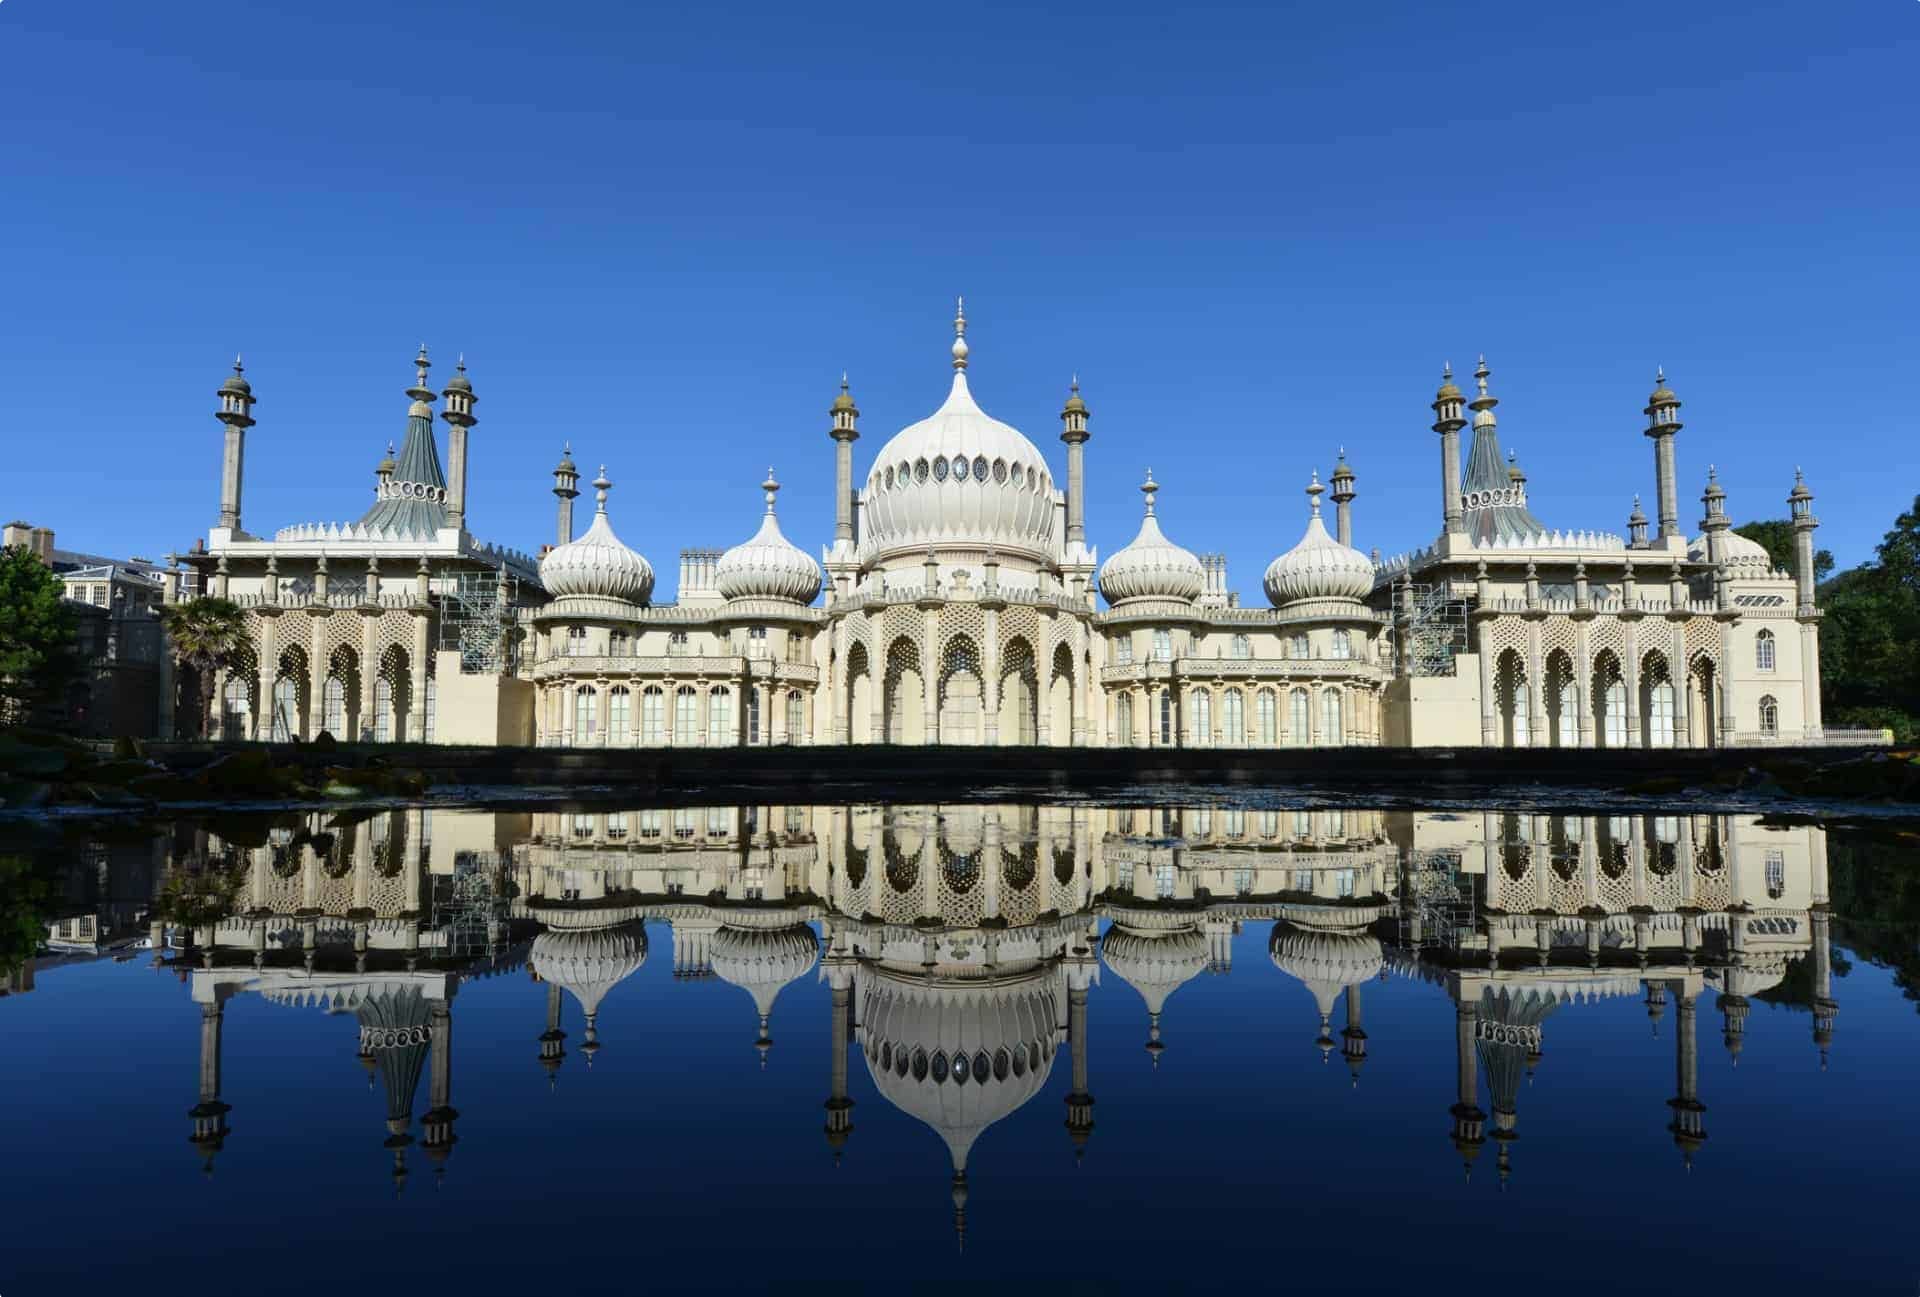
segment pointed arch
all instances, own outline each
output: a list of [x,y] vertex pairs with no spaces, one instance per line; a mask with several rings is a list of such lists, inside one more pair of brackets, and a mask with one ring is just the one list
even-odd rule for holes
[[306,738],[310,677],[307,652],[303,646],[293,643],[281,652],[272,688],[270,738],[277,743]]
[[1526,665],[1517,651],[1510,648],[1500,653],[1496,661],[1495,683],[1500,743],[1506,747],[1532,747],[1531,721],[1531,683],[1528,679]]
[[1639,677],[1641,728],[1641,745],[1650,748],[1671,748],[1676,743],[1677,692],[1666,655],[1658,650],[1650,650],[1642,656]]
[[978,647],[970,636],[962,634],[950,637],[942,649],[936,696],[937,706],[938,742],[946,744],[974,745],[983,741],[984,693],[981,663]]
[[1006,643],[1001,656],[998,690],[998,740],[1001,745],[1032,746],[1038,742],[1039,692],[1038,668],[1032,644],[1023,636],[1015,636]]
[[1571,748],[1579,746],[1577,681],[1571,655],[1564,649],[1554,649],[1548,654],[1545,666],[1545,708],[1547,719],[1547,745],[1558,748]]
[[926,691],[919,646],[904,635],[893,640],[887,651],[884,681],[884,742],[917,745],[925,743],[924,710]]
[[1052,657],[1046,702],[1051,744],[1065,746],[1072,742],[1074,681],[1073,656],[1069,645],[1063,642],[1056,645]]
[[1626,689],[1620,660],[1612,649],[1604,649],[1593,659],[1591,690],[1592,713],[1595,720],[1595,745],[1604,748],[1620,748],[1628,746]]
[[873,702],[873,678],[866,644],[857,641],[849,651],[846,663],[847,682],[844,700],[846,708],[845,721],[846,738],[849,743],[862,744],[874,742],[876,738],[872,732]]

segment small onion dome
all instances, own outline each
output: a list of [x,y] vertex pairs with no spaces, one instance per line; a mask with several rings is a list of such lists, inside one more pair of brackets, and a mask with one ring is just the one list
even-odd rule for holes
[[1155,515],[1155,498],[1159,487],[1149,470],[1141,488],[1146,503],[1141,530],[1129,544],[1109,557],[1099,571],[1099,585],[1110,604],[1147,599],[1191,600],[1197,598],[1205,588],[1206,573],[1197,556],[1172,542],[1163,535]]
[[1516,455],[1510,451],[1508,475],[1509,480],[1517,484],[1523,483],[1527,480],[1526,475],[1518,464]]
[[819,942],[812,929],[803,923],[787,927],[770,929],[723,926],[711,937],[711,970],[723,981],[746,990],[752,998],[759,1018],[760,1034],[756,1044],[763,1054],[772,1043],[768,1030],[772,1007],[780,991],[809,972],[817,962]]
[[1384,955],[1377,939],[1363,932],[1349,933],[1304,930],[1286,923],[1276,923],[1270,941],[1270,959],[1279,970],[1301,981],[1312,993],[1323,1021],[1330,1016],[1335,999],[1343,989],[1369,981],[1380,973],[1384,966]]
[[843,372],[838,395],[834,399],[831,408],[832,412],[851,411],[858,413],[854,401],[850,394],[847,374]]
[[1813,494],[1805,482],[1802,469],[1796,467],[1795,482],[1788,498],[1790,502],[1809,501],[1813,499]]
[[563,454],[554,471],[557,474],[565,473],[569,474],[577,472],[577,467],[571,456],[570,442],[563,443]]
[[1633,508],[1629,518],[1629,525],[1644,527],[1648,521],[1641,504],[1640,498],[1637,494],[1634,498]]
[[818,564],[784,537],[776,520],[775,501],[779,486],[771,470],[762,485],[767,507],[759,529],[751,539],[727,550],[718,561],[714,573],[715,586],[726,599],[751,598],[789,600],[802,604],[810,603],[818,593],[822,578]]
[[1649,396],[1649,406],[1655,406],[1676,403],[1678,398],[1675,392],[1668,386],[1663,367],[1657,367],[1656,378],[1656,388]]
[[447,382],[447,389],[469,393],[472,393],[472,385],[466,374],[464,362],[464,354],[457,359],[455,375]]
[[244,379],[244,367],[240,357],[237,355],[233,367],[233,375],[225,380],[218,389],[218,393],[235,393],[250,397],[252,390],[249,383]]
[[1209,951],[1205,934],[1191,925],[1169,931],[1137,931],[1115,923],[1100,942],[1100,954],[1107,967],[1140,994],[1151,1014],[1159,1015],[1172,992],[1207,969]]
[[1324,490],[1315,474],[1307,489],[1311,510],[1308,525],[1299,543],[1269,564],[1263,583],[1269,600],[1276,608],[1307,600],[1364,598],[1374,586],[1374,569],[1371,560],[1358,550],[1341,544],[1326,531],[1320,513],[1319,496]]
[[1088,408],[1080,393],[1079,386],[1076,373],[1072,378],[1070,384],[1070,395],[1063,408],[1063,414],[1088,414]]
[[545,981],[558,985],[573,995],[590,1018],[596,1015],[602,998],[617,984],[639,970],[647,958],[648,946],[643,926],[637,922],[612,927],[592,929],[551,929],[541,932],[534,940],[529,958],[532,968]]
[[590,529],[578,539],[550,551],[540,562],[541,582],[552,596],[588,596],[644,604],[650,599],[654,583],[653,568],[643,556],[623,544],[611,529],[606,512],[606,497],[611,484],[602,465],[600,477],[596,478],[597,512]]
[[1443,380],[1436,394],[1436,401],[1460,400],[1464,394],[1454,381],[1450,361],[1443,366]]
[[387,446],[385,455],[376,466],[376,473],[391,476],[396,470],[395,449],[391,439]]
[[[1762,545],[1732,530],[1727,530],[1721,534],[1721,552],[1727,564],[1743,568],[1757,569],[1763,574],[1772,570],[1774,565],[1770,552]],[[1707,562],[1709,551],[1707,538],[1704,534],[1688,543],[1688,560],[1696,562]]]

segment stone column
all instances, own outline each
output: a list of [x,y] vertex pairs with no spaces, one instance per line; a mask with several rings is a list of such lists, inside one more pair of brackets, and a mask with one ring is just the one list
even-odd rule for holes
[[1676,616],[1671,626],[1670,676],[1675,695],[1675,747],[1680,748],[1693,747],[1692,720],[1691,674],[1688,668],[1685,635],[1685,621]]
[[422,1117],[423,1147],[429,1158],[436,1163],[437,1175],[457,1138],[453,1128],[459,1114],[450,1103],[451,1075],[451,1025],[450,1002],[444,999],[432,1002],[429,1012],[430,1052],[429,1109]]
[[1094,1127],[1092,1112],[1094,1100],[1090,1093],[1087,1058],[1087,1009],[1088,989],[1083,976],[1076,976],[1070,972],[1068,995],[1068,1029],[1072,1068],[1071,1089],[1065,1101],[1068,1109],[1066,1125],[1078,1160]]
[[1537,618],[1528,621],[1529,725],[1529,746],[1540,747],[1552,746],[1551,735],[1547,733],[1548,721],[1546,706],[1547,683],[1543,663],[1542,623]]
[[999,632],[999,609],[991,607],[984,609],[985,627],[980,653],[982,676],[982,700],[983,710],[981,736],[985,746],[999,745],[999,715],[1002,683],[1001,676],[1001,652]]
[[1719,621],[1719,662],[1714,676],[1719,693],[1720,715],[1720,739],[1722,744],[1730,745],[1738,728],[1734,699],[1734,691],[1731,686],[1731,670],[1733,662],[1733,641],[1734,620],[1729,618]]
[[1481,729],[1482,746],[1490,747],[1499,746],[1499,738],[1493,655],[1490,632],[1491,619],[1482,619],[1476,637],[1479,660]]
[[203,1173],[211,1175],[214,1155],[223,1147],[228,1130],[226,1116],[232,1107],[221,1100],[223,1004],[222,987],[208,986],[211,998],[201,1003],[201,1025],[197,1093],[198,1101],[188,1114],[194,1123],[190,1141],[204,1157]]
[[1625,718],[1628,747],[1646,747],[1646,739],[1642,728],[1639,696],[1640,668],[1637,619],[1623,620],[1623,648],[1621,664],[1625,696]]
[[1456,1079],[1457,1101],[1449,1111],[1453,1119],[1452,1140],[1464,1163],[1468,1173],[1484,1142],[1484,1125],[1487,1115],[1477,1107],[1477,1057],[1475,1051],[1475,1038],[1477,1030],[1477,1009],[1471,1002],[1461,1002],[1456,1007]]
[[1809,738],[1818,738],[1824,731],[1820,686],[1821,675],[1817,619],[1808,619],[1801,622],[1801,663],[1805,736]]
[[361,642],[359,727],[361,732],[353,737],[359,740],[370,740],[375,732],[374,706],[375,686],[381,664],[376,654],[377,614],[368,614],[363,617]]
[[1676,1033],[1676,1097],[1668,1102],[1675,1115],[1668,1128],[1687,1165],[1691,1165],[1693,1153],[1706,1141],[1703,1119],[1706,1108],[1698,1098],[1697,999],[1685,980],[1676,983],[1678,1011],[1678,1029]]
[[[326,614],[310,616],[309,671],[309,717],[307,732],[308,738],[316,738],[325,728],[325,687],[329,666],[324,651],[324,630],[327,620]],[[343,736],[335,735],[336,740]]]

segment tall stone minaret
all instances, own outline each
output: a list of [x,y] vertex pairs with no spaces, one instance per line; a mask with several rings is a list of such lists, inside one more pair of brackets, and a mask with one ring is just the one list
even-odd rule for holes
[[830,951],[823,963],[831,991],[831,1021],[830,1094],[824,1105],[827,1113],[824,1131],[835,1164],[839,1164],[848,1136],[855,1130],[850,1116],[855,1102],[848,1096],[848,1062],[852,1025],[852,992],[857,962],[837,934],[830,934]]
[[853,575],[857,569],[852,458],[853,443],[859,439],[857,420],[860,413],[849,391],[847,375],[843,372],[839,392],[831,406],[830,436],[835,443],[835,532],[833,544],[827,555],[826,567],[834,597],[851,595]]
[[1669,387],[1662,368],[1656,375],[1656,387],[1644,412],[1649,420],[1644,434],[1654,441],[1657,492],[1658,538],[1661,543],[1680,536],[1678,521],[1677,481],[1674,454],[1674,437],[1683,427],[1678,417],[1681,402]]
[[255,399],[250,385],[244,378],[244,369],[241,358],[237,356],[233,366],[233,376],[224,381],[216,392],[221,402],[216,417],[226,426],[222,468],[219,526],[231,532],[241,534],[244,448],[245,431],[255,423],[251,413]]
[[1456,1041],[1457,1101],[1449,1111],[1452,1118],[1452,1143],[1462,1159],[1466,1175],[1470,1178],[1472,1167],[1483,1146],[1486,1113],[1477,1107],[1478,1059],[1475,1047],[1477,1032],[1477,1003],[1463,1000],[1456,1006]]
[[1668,1102],[1675,1115],[1668,1127],[1687,1167],[1691,1168],[1694,1153],[1703,1145],[1707,1137],[1703,1121],[1706,1108],[1698,1099],[1697,1001],[1692,989],[1683,981],[1677,984],[1678,1025],[1676,1047],[1677,1095]]
[[[462,355],[457,362],[455,374],[443,392],[444,402],[441,417],[450,426],[448,478],[446,513],[448,526],[459,531],[465,531],[467,472],[467,432],[477,421],[472,412],[475,398]],[[420,382],[424,388],[424,368]]]
[[554,483],[553,492],[558,499],[556,545],[567,545],[573,538],[573,501],[579,494],[578,486],[579,474],[571,455],[570,442],[563,445],[563,457],[554,470]]
[[1066,505],[1068,558],[1070,562],[1083,562],[1083,555],[1076,553],[1075,549],[1085,551],[1085,512],[1084,447],[1090,436],[1088,429],[1089,410],[1081,395],[1076,373],[1070,383],[1070,394],[1061,411],[1062,429],[1061,439],[1067,446],[1068,479]]
[[1466,424],[1463,392],[1454,382],[1450,364],[1443,366],[1443,380],[1432,406],[1437,418],[1432,430],[1440,435],[1443,514],[1443,534],[1450,535],[1462,533],[1465,524],[1461,490],[1461,466],[1459,434]]
[[1340,545],[1352,547],[1352,534],[1351,502],[1357,497],[1354,487],[1356,478],[1345,457],[1344,447],[1340,447],[1335,468],[1330,478],[1332,489],[1330,497],[1336,505],[1336,534]]
[[214,1156],[223,1148],[228,1131],[226,1115],[232,1108],[221,1099],[223,1012],[224,995],[221,988],[208,982],[206,986],[210,997],[201,1003],[201,1027],[198,1074],[198,1103],[188,1112],[193,1121],[193,1131],[189,1141],[203,1158],[203,1175],[212,1176]]
[[1801,669],[1806,737],[1816,737],[1823,732],[1818,629],[1822,614],[1816,605],[1814,532],[1820,523],[1811,510],[1814,495],[1805,483],[1803,474],[1796,468],[1795,484],[1788,498],[1795,541],[1796,618],[1801,629]]

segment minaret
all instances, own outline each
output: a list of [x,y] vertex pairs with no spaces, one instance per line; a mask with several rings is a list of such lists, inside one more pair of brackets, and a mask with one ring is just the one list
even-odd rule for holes
[[557,536],[556,545],[567,545],[573,538],[573,501],[579,494],[578,486],[579,474],[571,455],[571,449],[569,441],[563,445],[563,456],[554,471],[554,483],[553,492],[558,499],[557,516]]
[[1443,367],[1443,380],[1432,406],[1438,418],[1432,429],[1441,436],[1441,461],[1443,512],[1443,532],[1450,535],[1463,532],[1464,516],[1461,494],[1461,466],[1459,434],[1466,424],[1463,414],[1463,393],[1453,381],[1451,368],[1449,363]]
[[1658,537],[1662,541],[1679,536],[1677,486],[1673,442],[1682,425],[1677,415],[1681,403],[1673,391],[1668,388],[1663,369],[1656,373],[1656,387],[1644,412],[1649,420],[1644,434],[1654,440],[1658,507]]
[[1632,548],[1641,549],[1646,547],[1649,521],[1642,508],[1640,497],[1636,494],[1628,521],[1629,544]]
[[391,482],[396,469],[395,450],[393,442],[389,440],[385,455],[376,465],[376,499],[385,498],[387,488]]
[[451,1075],[451,1023],[450,1000],[442,999],[431,1002],[429,1013],[430,1052],[429,1065],[429,1109],[422,1117],[422,1146],[435,1167],[436,1180],[444,1176],[446,1161],[459,1137],[454,1132],[454,1124],[460,1114],[450,1103]]
[[1066,444],[1068,474],[1066,508],[1066,540],[1070,558],[1080,562],[1075,553],[1076,548],[1083,552],[1085,545],[1084,486],[1084,446],[1090,436],[1087,425],[1090,411],[1081,396],[1076,373],[1070,383],[1070,394],[1061,412],[1063,427],[1060,439]]
[[1830,940],[1831,910],[1828,888],[1828,855],[1826,830],[1812,827],[1809,831],[1811,875],[1810,918],[1813,966],[1813,1040],[1819,1052],[1820,1068],[1825,1071],[1839,1005],[1832,997],[1832,973]]
[[1473,1002],[1459,1002],[1456,1009],[1456,1041],[1457,1101],[1449,1111],[1453,1119],[1452,1142],[1461,1156],[1466,1174],[1470,1178],[1472,1166],[1484,1143],[1484,1127],[1486,1115],[1477,1105],[1478,1058],[1475,1049],[1477,1029],[1477,1008]]
[[232,376],[223,382],[217,391],[220,402],[216,417],[226,426],[222,467],[219,527],[234,533],[241,533],[244,446],[245,430],[255,424],[251,412],[255,399],[250,385],[244,378],[244,368],[240,357],[236,356]]
[[1823,729],[1819,655],[1818,625],[1822,615],[1816,605],[1814,532],[1820,523],[1811,510],[1814,495],[1805,483],[1803,473],[1796,467],[1795,484],[1788,498],[1795,543],[1796,616],[1801,628],[1803,706],[1806,737],[1817,737]]
[[1083,1160],[1088,1140],[1095,1124],[1093,1118],[1094,1099],[1089,1088],[1087,1053],[1088,1048],[1087,1005],[1094,964],[1090,948],[1084,945],[1076,947],[1075,956],[1065,967],[1068,986],[1068,1028],[1072,1068],[1072,1087],[1065,1100],[1067,1107],[1066,1128],[1073,1146],[1076,1166]]
[[826,977],[831,987],[831,1025],[830,1094],[825,1104],[827,1119],[824,1131],[835,1165],[839,1163],[848,1137],[854,1129],[850,1115],[855,1103],[848,1095],[848,1060],[852,1023],[852,992],[855,968],[854,958],[835,944],[824,961]]
[[1744,1045],[1745,1024],[1750,1010],[1750,1002],[1746,996],[1722,993],[1717,996],[1717,1003],[1723,1014],[1723,1042],[1733,1066],[1737,1068]]
[[851,592],[851,578],[857,561],[854,529],[853,444],[859,437],[857,422],[860,413],[849,391],[847,375],[843,371],[839,392],[832,404],[830,434],[835,443],[835,536],[826,564],[833,592],[843,596]]
[[[467,378],[463,356],[457,361],[456,372],[444,392],[445,404],[440,417],[449,424],[449,466],[446,513],[448,527],[464,532],[467,477],[467,432],[476,422],[472,410],[475,399],[472,386]],[[419,357],[421,389],[425,389],[426,355],[424,343]],[[431,401],[431,393],[422,399]]]
[[567,1034],[560,1026],[562,1007],[561,991],[558,983],[549,981],[546,1008],[546,1030],[538,1037],[540,1066],[547,1072],[550,1090],[556,1087],[557,1073],[565,1057],[564,1041]]
[[1685,1164],[1690,1170],[1694,1154],[1706,1141],[1703,1119],[1706,1108],[1698,1099],[1698,1059],[1696,1029],[1697,1001],[1684,982],[1677,985],[1678,1023],[1676,1053],[1678,1095],[1667,1104],[1675,1114],[1668,1128],[1676,1146],[1681,1149]]
[[1344,995],[1346,1006],[1346,1025],[1341,1034],[1343,1043],[1342,1052],[1350,1071],[1353,1086],[1356,1090],[1362,1068],[1366,1061],[1366,1047],[1367,1035],[1362,1026],[1361,983],[1355,983],[1346,987]]
[[1725,533],[1732,527],[1725,510],[1725,493],[1718,482],[1716,466],[1710,465],[1707,483],[1701,499],[1705,510],[1701,525],[1706,542],[1708,561],[1718,568],[1726,559]]
[[198,1078],[198,1103],[188,1112],[193,1121],[193,1133],[188,1140],[203,1158],[203,1174],[211,1177],[214,1157],[223,1147],[226,1136],[230,1133],[225,1117],[232,1107],[221,1100],[223,1004],[224,996],[220,987],[209,985],[211,999],[201,1003],[201,1027]]
[[1335,468],[1330,479],[1332,488],[1331,497],[1336,507],[1336,527],[1337,537],[1341,545],[1351,547],[1352,539],[1351,503],[1356,496],[1354,485],[1356,478],[1345,457],[1344,447],[1341,446]]

